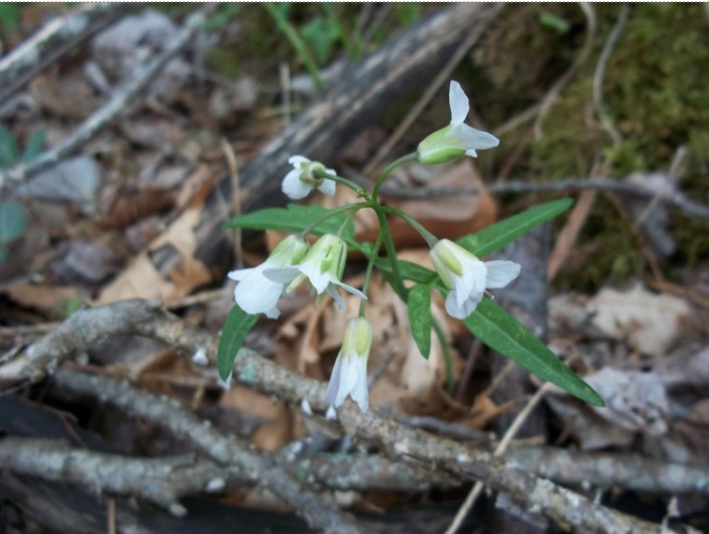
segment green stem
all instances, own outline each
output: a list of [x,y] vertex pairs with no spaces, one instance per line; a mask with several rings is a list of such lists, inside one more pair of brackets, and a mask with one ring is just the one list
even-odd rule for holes
[[340,176],[336,175],[329,174],[325,172],[315,172],[314,174],[317,178],[328,179],[334,181],[343,185],[353,190],[360,196],[363,195],[360,193],[366,192],[363,187],[350,180]]
[[417,153],[410,153],[394,161],[381,172],[376,182],[372,192],[372,198],[377,200],[379,191],[384,181],[393,170],[404,163],[417,159],[418,156]]
[[[374,265],[379,253],[384,237],[384,233],[380,228],[380,231],[375,242],[371,256],[369,258],[362,288],[362,292],[366,295],[368,290],[369,285]],[[366,301],[362,300],[360,304],[359,316],[364,318],[365,304]]]
[[345,212],[349,210],[358,210],[369,205],[363,201],[362,203],[350,204],[334,209],[329,211],[321,217],[317,219],[298,234],[301,238],[305,238],[316,227],[325,221],[334,216],[341,213]]
[[432,326],[437,336],[443,352],[446,376],[447,387],[448,391],[452,393],[454,390],[454,383],[452,357],[449,345],[444,332],[440,324],[436,319],[432,317]]
[[306,46],[293,26],[287,19],[283,13],[272,3],[266,1],[263,5],[275,21],[278,26],[285,35],[295,49],[300,58],[313,79],[317,89],[322,91],[324,84],[314,60]]
[[396,256],[396,251],[388,224],[382,208],[379,204],[373,204],[371,207],[376,211],[380,226],[380,234],[384,234],[384,242],[388,258],[391,266],[394,279],[394,289],[403,301],[407,302],[408,291],[404,285]]
[[392,214],[404,220],[416,230],[426,241],[429,247],[433,248],[439,239],[432,234],[420,223],[413,218],[413,217],[399,209],[391,207],[383,207],[384,211]]

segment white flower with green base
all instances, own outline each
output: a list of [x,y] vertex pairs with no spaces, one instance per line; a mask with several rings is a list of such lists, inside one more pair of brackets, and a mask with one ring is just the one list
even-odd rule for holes
[[327,293],[333,297],[340,308],[344,308],[344,301],[336,289],[340,287],[364,300],[368,298],[358,289],[341,282],[347,255],[347,245],[343,239],[331,234],[324,234],[311,248],[300,263],[291,267],[267,269],[264,274],[273,281],[282,284],[287,284],[286,293],[293,293],[300,284],[307,281],[321,299]]
[[367,411],[369,403],[368,396],[367,369],[367,363],[372,343],[372,325],[365,317],[358,317],[349,321],[345,330],[342,347],[337,357],[326,392],[326,401],[332,406],[339,407],[349,394],[363,412]]
[[463,320],[473,313],[484,296],[485,290],[505,287],[519,275],[521,268],[519,264],[507,260],[484,262],[457,244],[447,239],[442,239],[431,249],[430,254],[435,267],[441,279],[449,291],[445,304],[448,315]]
[[336,185],[335,181],[325,178],[324,175],[336,175],[336,171],[326,168],[321,162],[314,162],[303,156],[295,155],[289,158],[288,162],[294,167],[285,177],[282,184],[282,189],[285,194],[292,199],[300,199],[304,198],[312,191],[316,189],[328,196],[334,196],[336,189]]
[[306,254],[309,246],[305,240],[295,235],[291,235],[285,239],[275,248],[266,261],[254,268],[243,269],[230,272],[227,277],[238,282],[235,291],[235,299],[238,306],[247,313],[253,315],[264,313],[270,318],[278,318],[280,313],[276,304],[284,293],[285,284],[274,281],[263,275],[265,270],[275,268],[281,268],[294,265],[300,262]]
[[491,134],[472,128],[464,123],[470,108],[468,99],[458,82],[452,81],[450,85],[449,96],[449,103],[451,111],[451,124],[431,134],[419,143],[417,150],[419,162],[423,164],[438,164],[447,162],[465,155],[477,157],[477,150],[493,148],[499,145],[499,140]]

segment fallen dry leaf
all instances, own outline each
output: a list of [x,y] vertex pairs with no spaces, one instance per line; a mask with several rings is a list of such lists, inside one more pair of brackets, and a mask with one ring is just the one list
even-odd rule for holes
[[614,289],[606,288],[588,303],[588,309],[595,314],[592,323],[606,335],[617,340],[625,341],[640,352],[657,357],[665,355],[668,350],[687,333],[693,322],[690,308],[685,300],[665,294],[653,294],[637,283],[631,290],[623,292]]

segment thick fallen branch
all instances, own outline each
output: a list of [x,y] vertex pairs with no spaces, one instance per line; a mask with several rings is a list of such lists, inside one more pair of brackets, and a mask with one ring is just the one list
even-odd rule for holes
[[204,16],[201,11],[190,16],[184,26],[161,55],[140,69],[131,79],[116,90],[105,104],[83,122],[75,131],[53,148],[44,152],[28,163],[19,164],[4,172],[0,173],[0,190],[8,184],[17,184],[57,163],[74,152],[116,119],[126,108],[135,103],[136,99],[163,70],[175,56],[183,50],[195,35],[204,22]]
[[126,382],[119,382],[102,375],[92,375],[63,368],[57,370],[54,376],[54,383],[62,389],[91,396],[162,428],[179,438],[188,442],[200,452],[222,466],[239,470],[242,479],[261,484],[291,506],[297,513],[302,514],[311,525],[332,533],[362,533],[351,516],[338,510],[335,504],[305,488],[269,458],[255,451],[249,443],[235,437],[222,434],[207,421],[202,420],[179,406],[175,401],[147,393],[133,387]]
[[[587,190],[599,190],[612,191],[644,197],[649,199],[657,198],[662,202],[679,208],[686,216],[701,219],[709,219],[709,208],[692,200],[679,190],[665,193],[633,183],[626,181],[619,181],[608,178],[601,178],[591,180],[570,178],[552,182],[536,182],[521,180],[507,180],[503,182],[487,185],[487,191],[491,194],[510,194],[552,192],[563,192]],[[404,188],[386,185],[381,188],[382,194],[390,198],[413,199],[425,199],[451,196],[468,195],[476,195],[480,192],[475,187],[438,189],[420,189]]]
[[[662,532],[659,527],[596,504],[581,496],[522,470],[512,469],[486,451],[473,448],[384,419],[372,411],[363,414],[349,401],[339,411],[340,420],[348,434],[354,438],[376,444],[392,456],[414,461],[434,469],[442,468],[452,474],[478,480],[495,489],[508,493],[513,499],[548,517],[564,528],[585,532]],[[156,308],[155,302],[128,301],[80,312],[73,316],[61,327],[18,355],[16,359],[0,367],[0,377],[15,380],[37,380],[57,366],[60,359],[67,358],[108,334],[128,333],[146,335],[191,353],[210,347],[209,358],[214,361],[212,335]],[[91,394],[170,430],[177,435],[190,440],[198,449],[220,463],[243,466],[250,475],[262,468],[275,477],[273,464],[264,464],[265,460],[249,450],[244,450],[236,439],[224,436],[171,402],[139,391],[126,384],[112,382],[104,377],[87,375],[63,369],[56,372],[55,378],[62,387]],[[235,363],[234,378],[245,385],[294,403],[306,399],[313,409],[324,412],[327,408],[324,398],[325,384],[285,369],[247,349],[241,349]],[[260,480],[276,493],[285,489],[269,487],[276,481],[261,475]]]
[[[347,433],[355,439],[375,444],[395,458],[414,460],[416,465],[426,465],[483,482],[489,487],[508,493],[515,501],[524,505],[531,511],[549,518],[562,528],[579,532],[639,533],[668,532],[661,527],[632,517],[597,504],[578,494],[521,470],[510,468],[487,451],[471,448],[456,442],[407,427],[396,422],[383,419],[373,411],[363,413],[351,402],[347,402],[337,413]],[[299,375],[263,358],[251,351],[243,349],[236,358],[234,374],[235,379],[248,386],[293,402],[306,398],[314,410],[327,409],[324,398],[325,384]]]
[[224,470],[211,462],[197,459],[192,455],[158,459],[140,459],[74,448],[62,441],[31,438],[6,437],[0,440],[0,467],[16,474],[29,475],[48,481],[73,483],[87,488],[92,492],[127,497],[138,497],[168,510],[174,515],[181,516],[187,511],[178,501],[181,496],[202,492],[213,492],[222,490],[226,484]]
[[35,75],[92,34],[114,21],[121,13],[130,7],[127,3],[97,3],[86,4],[68,14],[56,17],[50,21],[40,30],[0,60],[0,103],[30,80]]

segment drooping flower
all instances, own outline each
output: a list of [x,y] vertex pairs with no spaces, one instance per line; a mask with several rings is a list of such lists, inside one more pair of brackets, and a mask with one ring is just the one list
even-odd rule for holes
[[451,124],[431,134],[419,143],[417,150],[419,162],[423,164],[437,164],[449,161],[465,155],[477,157],[477,150],[493,148],[499,145],[499,140],[491,134],[472,128],[464,123],[470,108],[468,99],[458,82],[451,81],[449,93],[449,103],[451,111]]
[[290,157],[288,161],[294,167],[285,177],[282,184],[282,190],[286,195],[292,199],[301,199],[305,197],[312,191],[316,189],[328,196],[334,196],[336,188],[336,183],[332,180],[324,178],[322,174],[336,175],[336,171],[326,168],[321,162],[314,162],[303,156],[295,155]]
[[368,405],[367,362],[372,342],[372,325],[365,317],[358,317],[349,321],[345,330],[342,347],[337,357],[326,392],[326,401],[332,406],[339,407],[348,395],[357,403],[363,412],[367,411]]
[[344,308],[344,302],[336,287],[340,287],[366,301],[367,297],[359,290],[346,284],[341,281],[347,256],[347,245],[340,237],[330,234],[325,234],[314,244],[299,264],[283,268],[271,268],[264,271],[264,275],[275,282],[288,285],[286,289],[286,293],[293,293],[298,286],[307,280],[319,297],[327,293],[333,297],[340,308]]
[[277,307],[277,301],[283,296],[285,284],[276,282],[263,275],[266,269],[287,267],[299,263],[308,250],[308,243],[297,235],[291,235],[282,241],[272,252],[265,262],[254,268],[243,269],[230,272],[227,277],[238,282],[235,291],[235,300],[241,309],[250,314],[264,313],[270,318],[277,318],[280,312]]
[[442,239],[431,249],[430,254],[437,272],[449,291],[445,304],[448,314],[459,319],[464,319],[472,314],[483,297],[485,290],[505,287],[519,275],[521,268],[519,264],[507,260],[484,262],[457,244],[447,239]]

